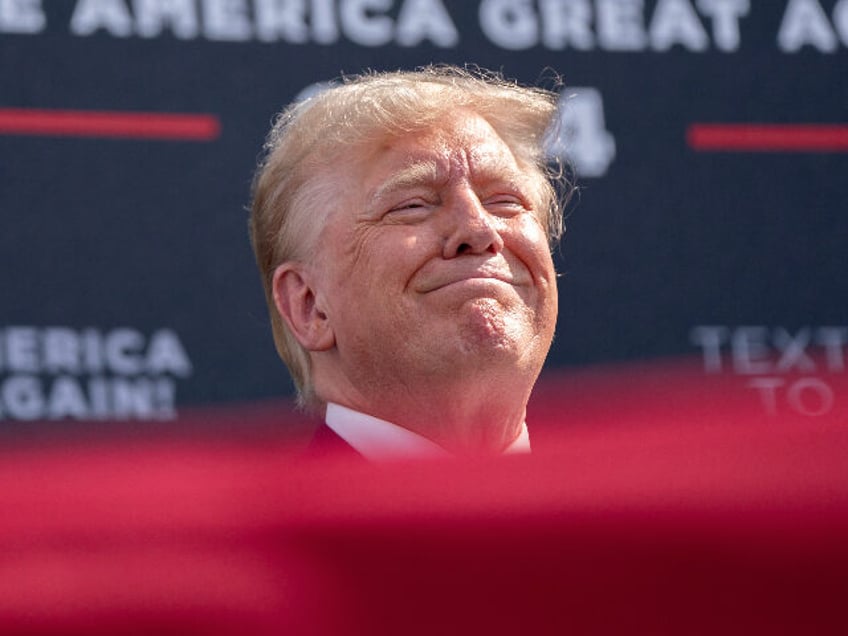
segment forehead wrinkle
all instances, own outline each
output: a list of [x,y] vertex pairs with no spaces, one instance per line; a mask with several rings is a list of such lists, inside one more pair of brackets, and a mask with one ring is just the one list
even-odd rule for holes
[[512,149],[485,120],[479,118],[479,122],[473,119],[466,129],[461,131],[459,137],[461,141],[460,150],[465,165],[472,176],[481,177],[487,180],[500,180],[512,183],[522,181],[526,176],[517,163]]
[[[470,175],[473,180],[482,186],[493,183],[502,184],[509,189],[520,192],[525,190],[530,180],[528,174],[518,166],[511,152],[505,145],[502,149],[491,149],[491,145],[487,144],[489,150],[474,148],[468,156],[468,162]],[[505,150],[505,152],[496,150]]]
[[486,183],[499,182],[511,189],[523,190],[531,180],[526,170],[522,170],[509,146],[484,119],[475,114],[470,119],[462,120],[459,126],[450,126],[432,131],[419,140],[421,152],[411,151],[400,168],[374,187],[367,195],[367,200],[375,207],[399,191],[409,188],[425,186],[435,186],[457,179],[466,179],[481,186]]

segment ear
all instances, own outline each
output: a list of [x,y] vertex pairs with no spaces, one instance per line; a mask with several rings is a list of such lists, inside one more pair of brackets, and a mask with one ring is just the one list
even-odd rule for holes
[[301,264],[287,261],[276,268],[272,281],[273,299],[278,312],[300,344],[309,351],[324,351],[335,345],[335,338],[327,316],[317,302],[316,291],[310,283],[310,277]]

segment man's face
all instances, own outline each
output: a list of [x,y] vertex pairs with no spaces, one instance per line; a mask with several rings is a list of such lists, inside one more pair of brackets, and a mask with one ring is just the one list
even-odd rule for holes
[[538,184],[520,168],[508,147],[485,120],[469,112],[459,112],[436,127],[378,143],[338,164],[337,204],[329,213],[315,252],[316,302],[327,317],[335,338],[335,364],[362,396],[394,389],[398,394],[429,384],[448,383],[471,377],[493,377],[507,384],[514,373],[537,375],[550,346],[558,311],[555,274],[539,210],[534,209]]

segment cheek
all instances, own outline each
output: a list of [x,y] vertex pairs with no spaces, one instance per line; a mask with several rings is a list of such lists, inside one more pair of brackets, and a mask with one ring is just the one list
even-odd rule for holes
[[390,226],[374,228],[362,233],[352,250],[341,274],[344,278],[349,279],[355,276],[364,280],[369,285],[385,286],[400,283],[407,279],[433,254],[435,244],[421,229],[405,226]]
[[515,224],[510,229],[510,240],[507,245],[513,252],[526,266],[538,283],[555,286],[555,273],[546,234],[537,221],[527,214],[517,219]]

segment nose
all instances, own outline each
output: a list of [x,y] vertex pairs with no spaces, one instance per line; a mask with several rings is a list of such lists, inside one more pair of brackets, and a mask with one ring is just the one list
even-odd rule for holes
[[443,257],[448,259],[467,254],[483,254],[487,252],[494,254],[501,252],[504,246],[503,239],[496,225],[497,219],[486,210],[475,193],[470,189],[455,193],[446,211],[448,219],[446,227]]

